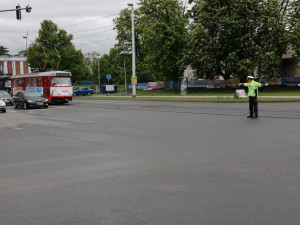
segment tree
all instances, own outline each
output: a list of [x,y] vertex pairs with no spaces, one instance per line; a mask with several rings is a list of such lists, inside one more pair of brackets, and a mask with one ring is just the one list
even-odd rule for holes
[[7,48],[3,46],[0,46],[0,55],[4,55],[9,53],[7,52],[9,52]]
[[41,29],[39,30],[39,34],[34,43],[29,46],[28,51],[27,60],[29,64],[33,71],[44,71],[56,69],[59,70],[69,70],[72,72],[73,78],[72,76],[73,81],[82,80],[88,73],[88,71],[84,64],[84,56],[80,50],[76,50],[72,42],[73,36],[62,29],[58,29],[58,26],[50,20],[44,20],[41,24]]
[[223,75],[225,79],[232,77],[239,78],[244,81],[247,75],[257,72],[259,77],[274,77],[279,76],[279,72],[282,54],[287,45],[282,34],[284,30],[284,24],[280,21],[281,15],[280,6],[277,0],[229,0],[225,1],[215,0],[190,0],[194,5],[191,13],[193,21],[191,28],[190,57],[191,66],[196,70],[197,77],[212,79],[216,76]]
[[188,20],[185,13],[185,8],[180,0],[141,0],[139,4],[140,6],[139,10],[141,15],[139,27],[142,31],[141,36],[141,40],[145,48],[145,61],[147,64],[155,74],[159,75],[160,80],[172,80],[177,81],[181,77],[186,66],[182,60],[185,53],[185,49],[187,45],[187,30]]
[[84,63],[87,68],[88,68],[89,72],[88,78],[89,80],[93,79],[93,65],[97,60],[98,59],[101,57],[101,54],[94,51],[95,52],[90,52],[85,54]]
[[93,75],[92,75],[94,83],[98,83],[98,64],[99,62],[100,70],[100,76],[101,84],[104,84],[109,83],[108,82],[105,75],[110,74],[112,77],[110,81],[110,84],[123,84],[125,83],[124,70],[124,62],[121,57],[117,55],[118,53],[115,48],[112,48],[109,54],[105,54],[99,58],[94,60],[94,62],[92,66]]
[[286,12],[285,21],[287,29],[287,37],[290,49],[292,49],[293,56],[294,58],[294,62],[297,63],[300,61],[300,1],[292,1],[290,4],[286,5]]
[[[117,35],[116,40],[118,41],[114,48],[114,55],[119,58],[119,65],[124,64],[125,61],[127,73],[129,77],[132,72],[132,67],[128,65],[132,65],[132,37],[131,28],[132,24],[131,19],[131,10],[127,9],[121,11],[119,18],[114,19],[115,27],[114,29],[117,31]],[[158,78],[158,76],[155,76],[155,72],[151,71],[151,68],[146,64],[145,57],[147,54],[145,46],[142,42],[141,37],[143,30],[141,26],[140,27],[141,21],[141,15],[139,9],[134,11],[135,17],[135,35],[136,69],[136,73],[138,78],[138,82],[143,83],[141,82],[156,81]]]
[[[136,56],[136,66],[138,81],[142,82],[168,80],[172,80],[177,81],[183,74],[185,67],[183,59],[187,42],[187,28],[188,20],[185,14],[185,8],[180,0],[140,0],[139,4],[140,6],[135,12],[135,34]],[[128,8],[121,11],[120,17],[114,20],[116,27],[118,44],[114,45],[119,57],[123,58],[127,65],[131,65],[131,12]]]

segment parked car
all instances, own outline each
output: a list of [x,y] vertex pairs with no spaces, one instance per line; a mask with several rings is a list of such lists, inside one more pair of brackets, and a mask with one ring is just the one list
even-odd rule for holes
[[93,94],[93,89],[91,89],[87,87],[78,87],[80,88],[76,88],[73,92],[73,94],[74,96],[83,95],[83,96],[88,95],[88,96],[92,94]]
[[20,91],[16,93],[16,94],[13,98],[13,103],[15,108],[21,107],[22,108],[27,109],[32,107],[36,108],[39,107],[48,108],[48,100],[43,97],[39,92],[33,91]]
[[7,112],[6,111],[6,105],[5,100],[4,102],[1,98],[0,100],[0,109],[2,112],[3,113]]
[[12,105],[12,100],[11,96],[8,92],[4,90],[0,90],[0,100],[1,98],[4,102],[5,100],[6,105]]

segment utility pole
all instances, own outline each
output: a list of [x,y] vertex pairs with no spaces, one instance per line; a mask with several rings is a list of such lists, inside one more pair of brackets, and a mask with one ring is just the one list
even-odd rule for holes
[[125,60],[124,63],[124,70],[125,78],[125,82],[126,94],[128,94],[127,88],[127,84],[126,73],[126,69]]
[[101,92],[100,79],[100,58],[97,58],[98,62],[98,88],[100,94]]
[[132,85],[132,95],[134,99],[136,96],[136,88],[137,80],[136,73],[135,50],[135,43],[134,26],[134,11],[133,4],[131,3],[130,3],[126,5],[129,5],[127,6],[131,7],[131,11],[132,27],[132,77],[131,81]]

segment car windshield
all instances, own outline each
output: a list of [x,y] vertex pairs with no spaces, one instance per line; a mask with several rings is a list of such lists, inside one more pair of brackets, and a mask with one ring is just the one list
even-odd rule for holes
[[37,92],[25,92],[24,95],[25,93],[25,97],[41,97],[41,94]]
[[51,84],[53,85],[51,86],[72,86],[71,79],[70,77],[53,77],[52,80]]
[[0,97],[10,97],[10,94],[8,92],[4,91],[0,91]]

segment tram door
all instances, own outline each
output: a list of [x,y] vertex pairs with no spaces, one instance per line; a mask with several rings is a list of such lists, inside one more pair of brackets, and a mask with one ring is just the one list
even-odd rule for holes
[[21,86],[23,91],[26,91],[26,82],[25,78],[22,78],[21,81]]
[[43,77],[43,85],[44,91],[43,89],[44,97],[48,99],[50,98],[50,77]]

